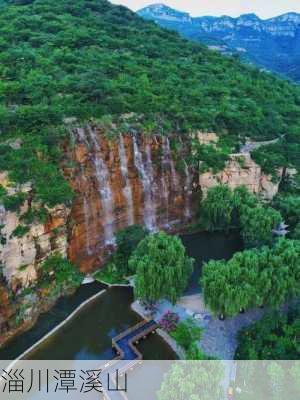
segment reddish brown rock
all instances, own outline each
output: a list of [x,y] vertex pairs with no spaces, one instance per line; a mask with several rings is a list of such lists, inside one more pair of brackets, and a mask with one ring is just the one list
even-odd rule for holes
[[[127,226],[132,222],[136,224],[146,224],[153,220],[153,228],[171,230],[187,222],[187,207],[191,207],[191,198],[192,187],[187,187],[187,178],[184,170],[180,172],[176,163],[175,158],[170,149],[169,139],[157,136],[153,137],[141,135],[134,138],[130,135],[123,135],[123,151],[119,137],[109,141],[101,131],[94,127],[75,131],[76,143],[74,151],[69,153],[69,157],[73,157],[77,165],[71,177],[72,185],[77,194],[71,212],[72,226],[70,230],[68,255],[70,259],[81,267],[82,271],[88,271],[103,264],[113,249],[112,245],[104,239],[109,236],[110,230],[114,233]],[[107,185],[110,198],[110,204],[106,205],[100,190],[102,177],[97,177],[97,161],[108,173],[105,183]],[[182,154],[177,157],[182,158],[186,155]],[[190,179],[189,185],[193,184]],[[93,132],[91,138],[91,128]]]

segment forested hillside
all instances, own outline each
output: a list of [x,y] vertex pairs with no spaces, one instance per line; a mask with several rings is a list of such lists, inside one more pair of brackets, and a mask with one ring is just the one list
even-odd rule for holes
[[[244,14],[236,18],[226,16],[216,17],[212,16],[192,17],[187,13],[176,10],[162,4],[153,4],[138,11],[138,14],[149,20],[153,20],[161,26],[179,32],[183,37],[209,45],[214,49],[226,54],[234,54],[246,61],[253,63],[259,67],[275,72],[298,82],[300,81],[299,57],[300,53],[300,14],[291,12],[268,19],[261,19],[255,14]],[[201,8],[199,5],[199,13],[201,13]]]
[[[275,154],[276,162],[287,165],[298,160],[298,154],[295,144],[299,143],[300,117],[300,88],[249,66],[243,65],[233,58],[225,57],[202,46],[182,39],[178,34],[161,29],[153,23],[145,21],[124,7],[114,6],[104,0],[62,0],[55,2],[51,0],[16,0],[1,2],[0,25],[0,51],[1,95],[0,120],[1,127],[0,170],[10,170],[12,180],[19,182],[33,181],[37,199],[51,206],[58,202],[69,202],[73,195],[62,177],[59,167],[62,158],[60,145],[68,134],[63,122],[66,118],[75,117],[81,120],[96,118],[106,124],[125,113],[136,113],[132,120],[134,130],[160,133],[175,132],[182,134],[197,129],[215,131],[224,136],[229,136],[234,146],[247,136],[259,141],[284,135],[286,146],[278,146],[273,152],[282,153],[280,160]],[[22,138],[22,146],[9,147],[7,139]],[[120,129],[130,131],[130,127],[124,124]]]

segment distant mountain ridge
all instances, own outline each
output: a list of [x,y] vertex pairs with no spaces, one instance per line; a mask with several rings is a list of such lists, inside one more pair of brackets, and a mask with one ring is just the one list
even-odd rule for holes
[[153,4],[138,11],[139,15],[146,19],[154,21],[163,27],[175,30],[187,38],[205,43],[213,49],[226,53],[231,53],[239,54],[242,58],[252,62],[263,68],[282,74],[296,81],[300,82],[300,14],[292,12],[268,19],[263,20],[254,14],[245,14],[235,18],[227,16],[215,17],[210,16],[198,17],[191,17],[189,13],[178,11],[163,4]]

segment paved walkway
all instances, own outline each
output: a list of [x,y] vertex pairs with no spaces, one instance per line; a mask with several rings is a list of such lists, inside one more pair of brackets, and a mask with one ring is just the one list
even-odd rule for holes
[[267,141],[255,142],[247,142],[243,145],[240,148],[240,153],[247,154],[251,153],[254,150],[259,148],[263,146],[266,146],[277,143],[280,139],[284,137],[286,135],[282,135],[280,136],[282,137]]
[[233,318],[229,318],[224,321],[214,318],[211,319],[203,333],[202,338],[200,342],[200,346],[206,354],[224,360],[233,360],[236,349],[238,344],[237,337],[240,330],[248,326],[261,319],[264,314],[264,310],[260,309],[255,309],[242,314],[240,314]]
[[[228,318],[224,321],[221,321],[217,318],[213,317],[209,310],[205,306],[202,295],[200,294],[182,297],[174,307],[169,301],[161,301],[156,304],[157,310],[154,319],[157,323],[167,311],[171,311],[177,313],[181,321],[185,320],[192,317],[198,326],[203,328],[203,334],[201,339],[199,345],[207,355],[223,360],[233,360],[237,345],[237,337],[240,330],[252,324],[262,318],[266,309],[255,309],[238,315],[233,318]],[[142,315],[145,315],[145,310],[135,302],[134,309]]]

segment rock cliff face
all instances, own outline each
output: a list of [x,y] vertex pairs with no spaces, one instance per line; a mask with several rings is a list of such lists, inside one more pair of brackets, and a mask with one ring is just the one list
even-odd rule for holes
[[27,233],[20,237],[14,234],[15,229],[22,224],[22,216],[31,208],[39,205],[34,205],[31,200],[31,185],[27,184],[17,188],[10,185],[5,172],[0,175],[0,184],[5,187],[9,195],[13,195],[17,192],[27,193],[27,197],[19,211],[14,212],[7,210],[1,204],[0,213],[1,236],[2,240],[0,246],[0,262],[3,267],[3,275],[13,289],[16,290],[20,287],[27,287],[36,280],[37,275],[37,271],[42,262],[53,252],[57,252],[64,256],[67,254],[67,219],[70,211],[64,206],[58,206],[53,209],[48,209],[48,215],[46,223],[36,222],[29,224]]
[[[199,175],[199,185],[204,196],[205,196],[209,188],[213,187],[220,184],[227,185],[232,189],[242,185],[247,187],[248,190],[266,200],[272,200],[275,195],[277,194],[282,173],[282,168],[277,173],[279,178],[274,181],[272,176],[264,174],[260,166],[251,159],[250,151],[263,145],[267,145],[275,142],[273,140],[268,142],[249,142],[241,147],[240,153],[236,154],[231,154],[230,159],[226,164],[225,169],[215,174],[209,172],[203,173]],[[212,145],[217,147],[219,138],[215,133],[208,133],[198,132],[197,138],[202,145]]]
[[[1,233],[4,240],[0,246],[0,261],[3,266],[4,277],[15,292],[19,288],[28,286],[35,281],[40,264],[53,252],[59,252],[63,257],[68,256],[73,263],[80,266],[84,273],[103,265],[108,256],[114,249],[116,231],[133,224],[145,224],[150,231],[161,229],[174,232],[190,221],[193,215],[193,192],[199,190],[205,195],[209,188],[218,184],[227,184],[232,188],[245,184],[252,193],[260,194],[267,199],[271,199],[277,192],[279,183],[273,183],[271,177],[262,173],[261,169],[251,158],[249,154],[234,154],[224,170],[215,175],[209,172],[200,175],[187,166],[186,159],[190,151],[189,143],[181,141],[172,137],[123,134],[110,139],[99,129],[94,126],[89,125],[83,128],[73,129],[74,147],[66,149],[66,156],[73,165],[64,171],[76,194],[71,211],[62,205],[48,211],[49,216],[46,223],[36,222],[29,225],[28,232],[20,238],[12,234],[21,223],[21,218],[33,205],[31,201],[31,184],[16,188],[10,186],[5,173],[0,174],[0,183],[11,195],[17,191],[27,193],[27,198],[19,212],[10,212],[1,205],[0,214]],[[217,143],[218,139],[214,133],[205,134],[199,133],[197,138],[202,144]],[[171,150],[176,140],[177,150]]]
[[[189,144],[181,142],[179,150],[171,151],[172,137],[137,135],[127,134],[108,139],[104,133],[93,125],[73,130],[74,148],[69,151],[69,156],[75,163],[75,167],[65,171],[77,195],[71,213],[68,254],[71,261],[80,266],[82,271],[87,272],[102,265],[114,249],[116,231],[133,224],[145,224],[150,231],[161,229],[168,231],[175,231],[190,221],[193,215],[193,192],[202,191],[204,196],[210,187],[220,184],[228,184],[232,189],[243,184],[252,192],[260,195],[269,201],[278,192],[278,183],[273,183],[271,177],[264,174],[261,169],[251,158],[249,154],[234,154],[224,170],[215,175],[210,172],[200,175],[187,166],[185,159],[190,151]],[[197,137],[202,144],[217,143],[218,137],[213,133],[198,133]],[[178,138],[174,138],[178,144]]]
[[[163,21],[174,23],[174,27],[184,28],[180,24],[190,28],[190,34],[194,31],[195,34],[208,33],[212,34],[217,33],[225,34],[235,36],[237,33],[248,34],[247,39],[258,40],[252,36],[253,32],[263,33],[278,37],[285,36],[292,38],[296,38],[300,24],[300,14],[291,12],[275,17],[263,20],[259,18],[256,14],[245,14],[235,18],[228,16],[215,17],[209,16],[197,17],[193,17],[188,13],[176,10],[162,4],[153,4],[138,11],[138,14],[144,18],[153,20],[158,23],[163,24]],[[221,38],[225,41],[232,38],[224,36]]]
[[[32,201],[32,186],[28,184],[18,187],[11,186],[5,173],[0,174],[0,184],[5,187],[9,195],[21,192],[26,193],[26,199],[18,213],[6,210],[2,204],[0,211],[1,236],[0,253],[0,261],[3,272],[0,278],[0,345],[15,334],[31,326],[41,311],[47,309],[56,300],[41,290],[27,293],[21,290],[34,284],[41,264],[52,253],[57,252],[67,257],[84,272],[88,272],[103,265],[115,247],[115,235],[117,231],[133,224],[144,224],[151,232],[160,229],[172,232],[182,228],[193,219],[195,209],[193,200],[195,192],[200,191],[205,196],[209,188],[218,184],[227,184],[232,188],[241,185],[246,185],[250,191],[271,199],[278,191],[278,184],[273,183],[270,177],[263,174],[260,167],[254,163],[249,154],[232,155],[224,170],[215,175],[209,172],[201,175],[187,166],[186,160],[191,150],[189,140],[171,136],[155,136],[130,134],[116,135],[110,139],[96,126],[88,125],[83,128],[72,129],[73,145],[66,147],[66,165],[64,171],[76,194],[71,210],[62,205],[48,211],[48,217],[45,223],[35,222],[29,224],[27,232],[23,235],[14,235],[15,230],[22,222],[22,217],[30,208],[39,206]],[[218,138],[214,133],[197,133],[197,139],[203,144],[213,143],[217,146]]]
[[226,184],[232,189],[242,185],[246,186],[250,192],[259,195],[266,200],[270,200],[277,194],[279,185],[279,179],[275,182],[273,182],[272,177],[263,173],[260,166],[255,163],[251,158],[250,154],[240,153],[242,154],[232,154],[224,170],[216,174],[212,174],[211,172],[204,173],[199,176],[199,184],[202,189],[203,194],[206,195],[208,189],[219,184]]
[[172,137],[137,135],[122,135],[110,140],[96,127],[89,126],[74,130],[75,149],[68,155],[75,160],[77,167],[67,172],[77,195],[72,208],[71,217],[72,222],[69,240],[69,258],[80,266],[83,271],[87,271],[96,266],[101,266],[114,247],[115,237],[115,232],[127,226],[134,224],[145,224],[150,231],[161,229],[171,231],[188,222],[192,216],[192,199],[193,183],[197,186],[197,178],[188,167],[183,158],[188,152],[183,143],[177,157],[171,149]]
[[34,293],[23,295],[23,289],[35,284],[40,266],[45,259],[54,252],[67,257],[67,221],[70,210],[63,206],[58,206],[53,209],[48,209],[48,216],[45,223],[36,221],[27,225],[27,231],[22,235],[15,235],[15,230],[23,224],[22,217],[30,209],[40,207],[32,201],[32,188],[30,184],[23,185],[18,187],[11,185],[4,171],[0,176],[0,183],[10,196],[16,193],[26,193],[26,199],[19,211],[9,211],[1,204],[0,209],[1,240],[0,249],[0,263],[1,267],[0,286],[0,345],[17,333],[31,326],[44,306],[42,299]]

